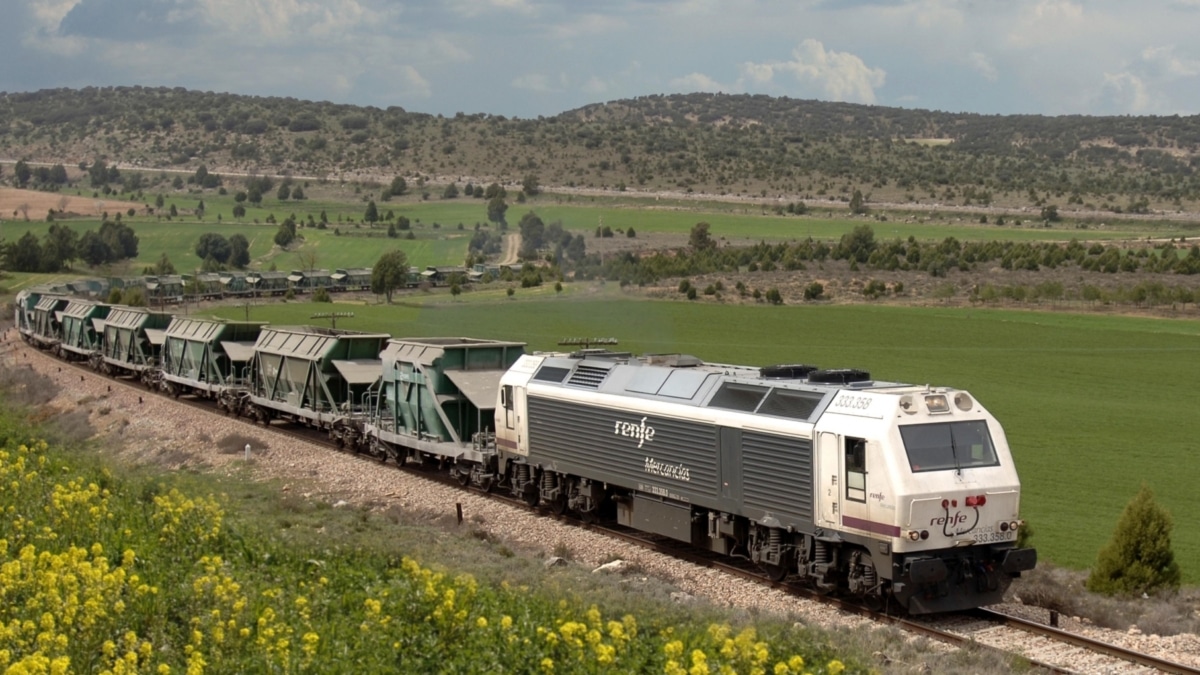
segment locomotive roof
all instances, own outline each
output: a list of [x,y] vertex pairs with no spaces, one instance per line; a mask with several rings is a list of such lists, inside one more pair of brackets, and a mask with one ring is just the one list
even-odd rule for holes
[[848,388],[881,392],[911,390],[911,385],[869,380],[865,372],[848,370],[822,371],[810,366],[777,366],[765,368],[709,363],[689,355],[676,354],[635,357],[622,353],[594,349],[568,354],[546,354],[531,378],[537,384],[687,405],[770,415],[800,420],[813,420],[824,410],[835,393]]

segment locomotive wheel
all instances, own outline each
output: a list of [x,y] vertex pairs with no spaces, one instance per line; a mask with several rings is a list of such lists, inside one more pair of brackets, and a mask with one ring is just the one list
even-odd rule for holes
[[531,507],[536,507],[539,501],[539,494],[535,483],[531,482],[524,486],[522,492],[522,496],[527,505]]
[[548,503],[548,505],[552,513],[558,516],[562,516],[566,513],[568,505],[568,501],[565,494],[561,493]]
[[460,467],[455,469],[455,476],[458,483],[464,487],[468,486],[470,482],[470,471]]
[[760,568],[769,580],[776,583],[782,582],[788,576],[789,572],[788,568],[784,565],[760,564]]
[[596,523],[599,519],[597,512],[594,508],[593,510],[580,512],[579,515],[583,523],[588,524]]

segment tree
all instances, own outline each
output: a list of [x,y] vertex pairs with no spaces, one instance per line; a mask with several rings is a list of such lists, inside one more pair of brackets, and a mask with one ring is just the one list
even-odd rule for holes
[[856,215],[863,214],[867,212],[864,201],[864,197],[859,189],[855,189],[849,203],[849,209],[851,213]]
[[224,264],[230,259],[232,252],[232,248],[229,241],[220,233],[203,233],[199,238],[195,247],[195,253],[199,258],[203,260],[210,257],[214,258],[218,263]]
[[286,184],[281,184],[277,192],[277,199],[280,201],[286,201],[291,195],[291,190],[290,186]]
[[521,234],[521,242],[520,257],[524,259],[531,259],[536,258],[539,250],[545,246],[546,225],[534,211],[530,211],[522,217],[518,226]]
[[238,203],[233,207],[232,214],[236,219],[240,219],[244,217],[246,213],[246,209],[242,204]]
[[246,237],[240,233],[229,236],[230,254],[228,264],[237,268],[244,268],[250,263],[251,259],[249,251],[249,243]]
[[487,204],[487,216],[489,221],[497,224],[503,227],[507,225],[505,217],[508,206],[503,196],[497,196],[490,198]]
[[90,266],[94,267],[102,265],[112,260],[114,256],[110,247],[98,233],[92,230],[88,230],[81,237],[77,246],[78,257]]
[[1171,548],[1170,534],[1173,524],[1170,514],[1156,503],[1149,487],[1143,484],[1138,493],[1125,507],[1113,533],[1112,538],[1099,553],[1097,561],[1085,584],[1089,590],[1108,595],[1149,593],[1162,589],[1178,589],[1181,581],[1181,571]]
[[377,206],[374,200],[370,200],[366,209],[364,216],[364,220],[369,223],[373,224],[379,220],[379,215]]
[[526,175],[522,184],[524,194],[531,197],[540,193],[540,189],[538,177],[534,174]]
[[459,189],[456,184],[457,183],[451,182],[444,190],[442,196],[443,199],[453,199],[459,197]]
[[14,176],[18,187],[25,187],[32,176],[32,171],[24,160],[19,160],[14,167]]
[[383,254],[376,262],[372,269],[371,282],[371,292],[385,296],[386,302],[390,304],[394,291],[405,286],[408,278],[408,262],[405,252],[396,248]]
[[50,170],[49,181],[58,185],[65,185],[70,181],[64,166],[60,163],[59,163],[52,166]]
[[824,286],[819,282],[814,281],[804,288],[804,300],[818,300],[822,298],[824,293]]
[[273,240],[276,245],[285,248],[293,242],[296,238],[296,223],[290,216],[284,220],[280,225]]
[[462,290],[460,285],[456,281],[450,285],[450,292],[452,296],[456,298],[461,294]]
[[262,191],[256,186],[251,186],[247,191],[247,200],[253,204],[260,204],[262,201]]
[[42,249],[36,236],[27,231],[15,244],[11,244],[6,247],[6,265],[11,271],[28,272],[38,272],[42,259]]
[[103,159],[97,159],[88,170],[91,187],[96,188],[102,187],[108,183],[108,173],[107,166]]
[[149,268],[151,273],[158,275],[173,275],[178,272],[165,251],[156,263]]
[[404,178],[400,176],[393,177],[393,179],[389,187],[390,194],[394,196],[399,196],[405,194],[407,191],[407,184]]
[[491,200],[497,197],[504,199],[507,195],[506,190],[500,185],[494,182],[488,186],[484,192],[483,197],[486,199]]
[[842,236],[834,253],[835,259],[847,259],[861,263],[867,262],[871,254],[876,248],[873,229],[869,224],[857,225],[851,232]]
[[297,185],[292,188],[291,193],[291,198],[298,201],[306,199],[305,193],[300,185]]
[[105,220],[101,225],[98,233],[100,237],[108,246],[111,252],[110,260],[133,259],[137,257],[139,241],[138,237],[128,225],[121,223]]
[[204,215],[206,209],[203,200],[200,200],[194,212],[197,217],[202,219]]
[[1044,221],[1053,222],[1058,222],[1060,219],[1057,206],[1053,204],[1045,206],[1041,209],[1041,217]]
[[691,228],[689,239],[689,246],[695,251],[700,251],[713,249],[717,246],[710,234],[710,225],[706,222],[699,222]]
[[70,266],[70,262],[77,257],[78,234],[67,225],[52,224],[43,240],[42,247],[42,259],[41,270],[45,272],[57,272]]

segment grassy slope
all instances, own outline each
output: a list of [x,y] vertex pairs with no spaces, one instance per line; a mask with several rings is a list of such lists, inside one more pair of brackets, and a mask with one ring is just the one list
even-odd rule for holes
[[[1200,518],[1200,506],[1187,469],[1196,451],[1200,425],[1194,413],[1194,382],[1200,380],[1200,327],[1195,322],[989,310],[948,310],[867,306],[765,307],[631,300],[604,293],[592,299],[570,285],[560,299],[550,289],[520,290],[514,300],[505,300],[495,291],[474,292],[457,301],[387,307],[360,306],[346,328],[386,331],[393,335],[462,335],[527,341],[532,349],[551,349],[564,336],[616,336],[624,349],[636,352],[688,352],[710,361],[759,365],[784,362],[806,362],[828,367],[863,367],[881,379],[952,386],[972,391],[1005,425],[1025,488],[1024,514],[1036,528],[1036,543],[1048,560],[1075,567],[1089,567],[1125,505],[1144,481],[1175,516],[1174,548],[1190,584],[1200,582],[1200,569],[1187,563],[1200,559],[1200,532],[1189,525]],[[253,318],[287,324],[308,324],[314,305],[289,304],[255,308]],[[240,308],[220,312],[241,319]]]

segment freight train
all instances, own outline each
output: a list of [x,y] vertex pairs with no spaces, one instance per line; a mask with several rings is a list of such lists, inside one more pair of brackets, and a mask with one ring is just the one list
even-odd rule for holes
[[772,579],[801,579],[819,590],[920,614],[964,609],[999,602],[1013,579],[1036,565],[1036,550],[1018,547],[1020,483],[1002,426],[969,392],[954,389],[879,381],[862,371],[785,364],[760,368],[709,363],[681,354],[641,356],[595,347],[560,353],[526,353],[524,343],[466,338],[393,338],[386,334],[176,316],[25,291],[16,301],[16,323],[25,340],[66,358],[85,359],[101,370],[133,376],[168,393],[213,398],[226,413],[251,416],[264,423],[280,419],[325,430],[339,445],[400,463],[418,461],[450,471],[464,485],[507,492],[535,507],[616,523],[689,543],[701,549],[753,561]]

